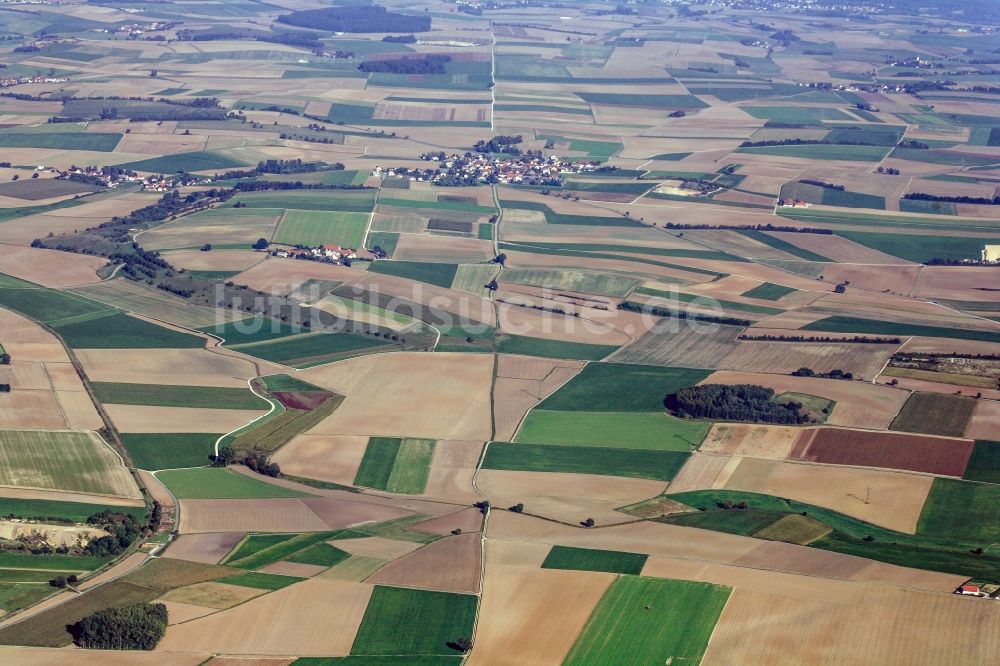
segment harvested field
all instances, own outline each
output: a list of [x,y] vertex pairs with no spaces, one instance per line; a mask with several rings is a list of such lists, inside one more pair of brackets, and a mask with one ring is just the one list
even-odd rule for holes
[[973,449],[973,441],[925,436],[851,430],[835,428],[820,428],[804,432],[791,453],[790,458],[811,462],[885,468],[961,477],[965,471]]
[[183,534],[177,537],[163,555],[165,557],[209,564],[216,564],[240,542],[246,533],[241,532],[223,532],[221,533],[195,534]]
[[[407,436],[433,439],[484,440],[490,438],[490,389],[492,373],[492,359],[489,355],[446,353],[429,354],[402,352],[363,357],[305,371],[298,375],[304,380],[346,396],[345,400],[333,414],[311,430],[309,434]],[[404,411],[388,407],[406,403],[412,407]]]
[[913,534],[933,481],[932,477],[885,471],[761,460],[744,458],[720,487],[729,490],[739,490],[787,498],[831,509],[896,531]]
[[1000,437],[1000,402],[994,401],[980,401],[977,405],[973,416],[965,433],[965,437],[977,439],[986,439]]
[[760,457],[781,460],[786,459],[791,453],[803,431],[799,427],[720,423],[714,425],[700,446],[698,451],[738,456]]
[[164,291],[124,278],[120,278],[98,284],[74,289],[72,292],[118,308],[128,310],[149,317],[187,328],[199,328],[214,325],[220,313],[215,309],[193,305],[179,297],[173,296]]
[[277,463],[286,474],[347,485],[352,485],[368,443],[368,437],[361,436],[313,435],[299,435],[277,451],[272,457],[273,462]]
[[481,530],[483,519],[480,509],[468,508],[453,513],[419,523],[412,527],[417,531],[444,536],[459,528],[464,532],[476,532]]
[[784,343],[747,341],[741,342],[718,363],[718,367],[735,371],[750,372],[789,373],[802,367],[808,367],[819,373],[828,372],[834,369],[852,372],[859,379],[873,379],[881,370],[890,356],[896,350],[897,345],[814,343]]
[[962,396],[918,392],[911,395],[889,427],[893,430],[959,437],[964,436],[977,405],[974,398]]
[[494,399],[495,438],[504,441],[511,440],[527,411],[536,405],[545,397],[578,373],[584,364],[578,361],[558,361],[544,358],[498,354]]
[[437,262],[457,264],[476,264],[492,258],[492,247],[489,242],[477,239],[423,234],[402,234],[393,255],[394,259],[404,261],[429,262]]
[[217,609],[226,609],[245,602],[264,593],[263,590],[213,582],[205,582],[172,590],[163,596],[163,600]]
[[47,287],[63,287],[95,283],[100,280],[95,271],[108,263],[106,259],[80,254],[72,254],[48,249],[21,247],[10,245],[0,245],[0,272]]
[[442,440],[435,444],[429,470],[423,492],[424,497],[459,503],[472,503],[477,501],[472,482],[483,446],[483,442],[475,441],[470,442],[450,440]]
[[376,522],[411,515],[410,511],[362,501],[352,501],[329,498],[303,500],[290,498],[284,499],[185,500],[181,500],[181,515],[180,532],[185,533],[197,533],[235,531],[274,532],[311,532],[342,528],[364,522]]
[[199,250],[188,250],[164,253],[164,257],[174,266],[190,271],[229,272],[237,272],[244,271],[265,259],[267,255],[251,250],[214,250],[210,252],[203,252]]
[[788,376],[773,374],[720,371],[709,376],[703,383],[739,384],[744,383],[763,385],[774,389],[776,393],[791,392],[822,397],[836,403],[826,422],[830,425],[875,429],[886,429],[907,398],[908,392],[890,387],[871,384],[863,382]]
[[479,587],[481,562],[480,555],[480,534],[464,534],[456,536],[450,536],[427,545],[414,552],[386,565],[369,578],[368,583],[441,590],[455,592],[478,593]]
[[139,383],[246,388],[247,380],[258,375],[255,366],[262,366],[263,373],[270,373],[273,366],[204,349],[158,349],[154,350],[89,349],[76,352],[89,378],[94,381],[106,382]]
[[118,456],[108,445],[95,434],[88,432],[60,431],[25,431],[7,430],[0,432],[0,485],[29,489],[66,491],[135,499],[141,497],[138,487]]
[[498,316],[501,330],[509,334],[584,344],[591,344],[619,346],[631,342],[633,338],[603,322],[536,310],[530,307],[521,307],[507,304],[513,302],[520,302],[525,299],[503,299],[507,302],[498,308]]
[[266,411],[199,408],[166,407],[108,404],[105,408],[117,428],[123,433],[202,433],[216,430],[227,432],[239,428],[265,413]]
[[[994,625],[1000,615],[994,604],[968,604],[954,595],[934,594],[879,585],[874,593],[851,603],[832,603],[820,589],[831,588],[831,592],[844,588],[844,583],[824,582],[807,598],[786,596],[778,585],[767,591],[736,588],[720,619],[705,656],[705,663],[731,664],[737,666],[767,663],[832,663],[860,666],[873,663],[945,663],[970,666],[988,662],[1000,647],[1000,640],[994,632],[983,633],[981,627]],[[931,640],[943,631],[956,641],[963,641],[968,649],[956,651],[952,642]],[[792,623],[797,628],[793,640],[789,640],[788,628]]]
[[[183,651],[218,652],[241,654],[281,655],[288,654],[323,656],[345,655],[349,653],[372,591],[372,586],[355,583],[325,580],[309,580],[271,593],[228,610],[168,628],[166,635],[156,649],[161,652]],[[332,613],[337,615],[338,622],[332,625],[329,620]],[[301,613],[304,608],[311,609],[310,613]]]
[[494,505],[504,507],[523,502],[524,512],[575,525],[590,516],[599,525],[624,522],[634,519],[613,509],[633,503],[661,494],[665,485],[662,481],[584,474],[488,470],[483,469],[476,478],[478,486]]
[[271,574],[283,576],[307,578],[312,577],[326,570],[328,567],[324,565],[302,563],[287,561],[279,561],[260,568],[259,571]]
[[521,547],[527,544],[509,543],[487,540],[486,556],[487,562],[481,616],[490,620],[479,623],[475,639],[478,648],[469,658],[469,665],[501,665],[518,666],[529,663],[562,663],[601,597],[615,579],[614,575],[605,573],[549,570],[503,564],[504,555],[499,551]]
[[734,352],[742,345],[736,339],[743,329],[739,327],[715,325],[710,328],[691,322],[669,318],[663,320],[633,343],[613,354],[606,360],[621,363],[716,369]]

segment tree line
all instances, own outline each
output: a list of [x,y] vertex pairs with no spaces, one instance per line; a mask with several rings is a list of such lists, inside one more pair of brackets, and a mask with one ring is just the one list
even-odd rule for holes
[[841,338],[826,336],[778,335],[768,334],[754,335],[740,334],[737,339],[748,341],[769,341],[811,343],[843,343],[866,344],[901,344],[901,338],[870,337],[861,335]]
[[771,232],[775,231],[797,233],[805,233],[827,235],[831,235],[835,232],[829,229],[819,228],[775,225],[770,223],[764,224],[733,225],[721,224],[691,224],[667,222],[662,226],[667,229],[690,230],[737,230],[762,231]]
[[624,301],[618,305],[618,309],[632,312],[647,313],[657,317],[666,318],[672,318],[725,325],[746,327],[752,325],[749,320],[732,317],[708,315],[655,306],[651,306],[628,301]]
[[416,75],[438,75],[447,73],[445,65],[453,59],[447,55],[428,55],[422,57],[393,59],[389,60],[372,60],[361,63],[358,67],[360,71],[368,73],[386,73]]

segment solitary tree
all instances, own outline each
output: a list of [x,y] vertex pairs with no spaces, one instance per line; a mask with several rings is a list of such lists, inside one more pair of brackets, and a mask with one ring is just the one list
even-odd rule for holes
[[263,250],[267,249],[269,245],[269,241],[265,238],[259,238],[253,245],[253,249],[258,250]]

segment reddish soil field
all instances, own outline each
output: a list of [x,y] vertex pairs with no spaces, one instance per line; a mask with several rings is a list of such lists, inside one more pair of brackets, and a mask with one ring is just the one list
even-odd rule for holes
[[272,394],[285,408],[309,411],[318,407],[334,394],[327,392],[286,392],[272,392]]
[[804,432],[791,454],[791,458],[811,462],[838,464],[905,470],[961,477],[965,470],[974,445],[971,441],[919,435],[908,435],[829,428],[821,428],[811,432]]

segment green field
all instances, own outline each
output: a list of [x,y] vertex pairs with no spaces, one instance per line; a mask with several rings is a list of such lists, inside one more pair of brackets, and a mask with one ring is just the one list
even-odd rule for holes
[[139,498],[138,489],[117,455],[95,434],[83,431],[4,430],[0,432],[0,485],[83,492]]
[[451,655],[456,652],[447,644],[463,637],[472,638],[477,598],[471,595],[380,586],[375,586],[351,651],[355,655]]
[[[767,529],[786,516],[804,514],[832,529],[829,533],[809,543],[811,547],[914,568],[971,576],[980,575],[994,580],[1000,565],[1000,554],[988,549],[979,556],[969,552],[978,547],[984,548],[994,541],[988,536],[997,532],[996,500],[999,486],[936,478],[915,535],[892,531],[824,508],[771,496],[745,492],[714,490],[677,493],[666,497],[700,510],[656,518],[660,522],[739,535],[765,537]],[[724,501],[733,505],[746,501],[747,510],[723,509]]]
[[50,323],[71,348],[79,349],[148,348],[200,348],[205,346],[206,339],[163,327],[118,312],[110,315],[94,319],[75,320],[64,323]]
[[24,132],[20,133],[4,132],[0,134],[0,148],[31,148],[65,150],[78,150],[102,152],[113,152],[124,135],[117,133],[63,132]]
[[628,448],[611,448],[607,447],[491,442],[482,465],[483,469],[591,474],[671,481],[689,457],[687,452]]
[[813,144],[805,145],[796,145],[740,148],[735,152],[763,155],[821,160],[838,160],[872,162],[879,162],[888,154],[889,148],[877,146],[857,145]]
[[285,214],[279,226],[275,241],[281,243],[314,247],[326,244],[334,244],[350,248],[358,248],[362,245],[369,216],[367,213],[351,212],[332,212],[289,210]]
[[230,200],[233,205],[240,203],[250,208],[326,211],[353,212],[371,212],[375,199],[375,189],[361,189],[359,190],[304,190],[270,191],[242,193]]
[[977,401],[970,396],[962,396],[946,394],[913,392],[910,395],[889,426],[890,430],[956,437],[963,436],[977,406]]
[[0,608],[8,613],[33,605],[47,596],[54,593],[54,589],[47,585],[20,584],[2,583],[0,587]]
[[775,301],[789,294],[797,291],[796,289],[780,285],[765,282],[760,285],[741,294],[744,297]]
[[429,263],[405,261],[392,261],[380,260],[372,263],[368,272],[396,276],[417,281],[424,282],[446,288],[450,288],[456,276],[458,266],[454,264],[440,263]]
[[761,231],[753,230],[744,230],[737,232],[748,237],[771,247],[807,261],[824,262],[830,262],[831,260],[819,254],[798,247],[784,240]]
[[9,498],[0,498],[0,516],[40,520],[46,520],[69,521],[77,523],[83,523],[92,515],[105,511],[111,511],[127,513],[138,519],[142,519],[146,514],[146,507],[123,507],[86,503]]
[[497,351],[501,353],[543,357],[561,359],[597,361],[606,357],[620,348],[616,345],[602,345],[570,342],[516,335],[504,335],[497,345]]
[[122,383],[92,382],[92,386],[99,401],[103,403],[179,407],[210,407],[216,409],[236,409],[243,410],[266,409],[267,403],[248,389],[234,388]]
[[573,93],[590,104],[602,104],[633,107],[645,107],[663,109],[695,109],[706,108],[709,106],[693,95],[647,94],[624,94],[615,92],[607,93],[584,92]]
[[214,451],[213,444],[222,434],[206,433],[121,433],[120,437],[133,464],[139,469],[154,470],[200,466],[209,464],[209,455]]
[[838,109],[817,107],[816,108],[784,106],[745,106],[740,109],[755,118],[782,123],[802,125],[821,125],[824,120],[851,120],[851,118]]
[[994,243],[996,239],[960,236],[901,234],[852,231],[837,231],[838,235],[860,244],[897,257],[918,263],[923,263],[935,258],[955,260],[970,259],[978,259],[984,245]]
[[918,534],[929,535],[958,542],[975,542],[984,547],[1000,541],[1000,513],[996,510],[1000,503],[1000,485],[940,478],[935,478],[921,515],[917,530]]
[[515,438],[518,443],[672,451],[690,451],[701,443],[712,424],[707,422],[678,419],[662,413],[616,412],[548,411],[537,408],[529,413]]
[[405,494],[419,494],[423,492],[426,485],[435,446],[435,440],[404,438],[371,437],[354,480],[355,485],[385,490],[389,492]]
[[[7,308],[31,318],[46,323],[103,312],[111,313],[115,311],[107,305],[69,293],[41,287],[36,288],[30,283],[20,281],[5,275],[4,280],[0,285],[0,306]],[[24,285],[28,285],[33,288],[20,288]]]
[[709,376],[709,371],[701,370],[629,364],[607,363],[589,363],[581,372],[538,405],[538,410],[593,412],[662,412],[665,396],[685,387],[695,385]]
[[215,170],[220,171],[248,166],[246,163],[220,153],[203,151],[197,151],[152,158],[118,165],[122,168],[145,172],[168,174],[179,172],[193,172]]
[[327,392],[327,390],[286,374],[273,375],[265,376],[261,378],[267,390],[273,392]]
[[977,440],[963,478],[972,481],[1000,484],[1000,441]]
[[222,325],[216,325],[200,328],[200,331],[222,338],[228,346],[273,340],[303,332],[288,324],[275,319],[258,316],[235,322],[227,322]]
[[824,318],[800,327],[800,330],[904,336],[919,336],[949,338],[993,342],[1000,342],[1000,333],[991,331],[951,328],[868,319],[837,315]]
[[272,591],[277,590],[306,579],[292,576],[254,572],[249,572],[242,574],[236,575],[219,579],[215,582]]
[[314,333],[275,341],[231,346],[248,355],[294,367],[309,367],[338,360],[380,348],[398,347],[397,345],[381,338],[351,333],[342,332],[338,333]]
[[559,290],[618,297],[623,297],[639,284],[639,280],[628,277],[581,270],[507,269],[500,276],[500,283],[527,285]]
[[366,248],[371,249],[378,247],[385,251],[388,257],[392,257],[396,249],[399,238],[399,233],[379,231],[371,231],[368,236],[367,240],[365,244]]
[[731,591],[728,587],[700,582],[621,576],[607,590],[595,608],[576,642],[563,663],[568,666],[602,666],[606,664],[642,664],[652,666],[668,663],[697,664],[701,659]]
[[243,569],[258,569],[279,561],[283,561],[326,541],[340,537],[356,537],[362,535],[346,530],[317,532],[297,534],[251,534],[223,561],[225,565]]
[[333,566],[349,558],[351,554],[325,543],[316,543],[293,554],[285,559],[285,561],[304,564],[308,564],[329,567]]
[[231,499],[309,497],[309,494],[289,489],[246,476],[225,468],[197,468],[193,469],[170,470],[159,473],[156,477],[165,484],[178,499]]
[[639,575],[649,555],[636,553],[569,547],[556,545],[552,547],[542,564],[542,568],[606,572],[613,573]]
[[718,304],[725,310],[741,313],[746,312],[765,315],[771,315],[783,313],[782,309],[733,301],[721,300],[697,294],[691,294],[677,291],[669,292],[650,288],[640,287],[634,293],[662,298],[670,302],[670,307],[676,307],[678,303],[692,303],[708,305]]

